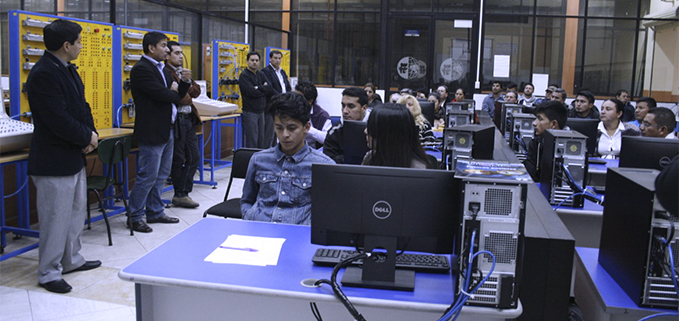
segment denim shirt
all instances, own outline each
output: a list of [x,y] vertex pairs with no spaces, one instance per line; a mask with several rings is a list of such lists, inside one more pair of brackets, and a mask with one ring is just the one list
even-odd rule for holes
[[281,223],[310,225],[311,213],[311,189],[312,185],[311,176],[311,168],[313,163],[334,164],[333,160],[321,152],[312,148],[305,144],[302,149],[292,156],[288,156],[279,150],[279,145],[254,154],[249,164],[243,188],[243,192],[241,200],[241,211],[245,220],[250,220]]

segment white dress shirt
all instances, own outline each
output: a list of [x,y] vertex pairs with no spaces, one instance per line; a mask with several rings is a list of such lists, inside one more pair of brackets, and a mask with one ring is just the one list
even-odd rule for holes
[[603,122],[599,122],[598,129],[601,133],[599,140],[597,151],[603,158],[615,158],[615,156],[619,155],[621,147],[622,133],[624,129],[623,123],[619,121],[618,126],[612,136],[609,136]]

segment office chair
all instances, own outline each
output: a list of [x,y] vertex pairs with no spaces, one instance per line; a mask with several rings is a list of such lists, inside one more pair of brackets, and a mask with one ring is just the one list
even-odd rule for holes
[[[107,214],[104,205],[104,201],[110,200],[118,198],[122,199],[126,211],[129,217],[129,208],[123,188],[127,183],[127,165],[125,161],[131,149],[131,136],[120,137],[105,139],[100,142],[98,148],[98,157],[105,166],[105,176],[92,175],[87,177],[88,202],[87,211],[87,215],[88,229],[91,229],[91,219],[89,201],[89,192],[93,192],[97,198],[100,210],[106,223],[109,245],[112,246],[111,232]],[[122,162],[123,170],[121,175],[114,169],[115,164]],[[102,196],[110,187],[114,187],[114,192],[110,195],[103,197]],[[134,234],[130,224],[130,235]]]
[[245,178],[250,160],[253,154],[261,150],[262,149],[246,148],[240,148],[234,152],[231,172],[229,181],[225,195],[224,201],[211,207],[205,211],[203,217],[205,217],[209,214],[212,215],[221,216],[225,218],[233,218],[242,219],[242,215],[240,207],[240,198],[228,199],[229,194],[232,184],[234,178],[244,179]]

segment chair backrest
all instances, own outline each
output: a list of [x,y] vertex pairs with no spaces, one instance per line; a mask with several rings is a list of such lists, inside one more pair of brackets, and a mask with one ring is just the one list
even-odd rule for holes
[[101,161],[105,164],[109,165],[117,163],[122,161],[128,157],[131,147],[131,136],[125,136],[123,137],[118,137],[105,139],[100,142],[98,148],[98,156]]
[[230,177],[227,189],[225,194],[224,201],[228,199],[229,192],[232,184],[233,178],[237,178],[244,179],[246,175],[250,160],[253,154],[263,149],[247,148],[240,148],[234,151],[234,152]]

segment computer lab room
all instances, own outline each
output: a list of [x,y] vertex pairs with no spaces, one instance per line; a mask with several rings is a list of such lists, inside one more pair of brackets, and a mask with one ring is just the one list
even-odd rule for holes
[[119,320],[404,320],[638,321],[679,319],[679,2],[675,0],[607,1],[575,0],[0,0],[0,181],[0,320],[38,321]]

